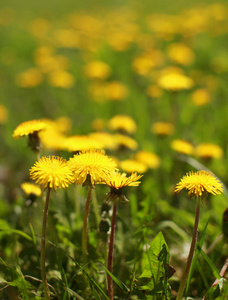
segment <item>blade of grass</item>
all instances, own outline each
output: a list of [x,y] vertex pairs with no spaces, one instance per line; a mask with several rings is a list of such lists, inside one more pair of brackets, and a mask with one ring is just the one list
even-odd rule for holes
[[117,278],[104,266],[103,266],[105,270],[110,276],[117,285],[123,290],[127,292],[131,291],[130,290],[124,283]]

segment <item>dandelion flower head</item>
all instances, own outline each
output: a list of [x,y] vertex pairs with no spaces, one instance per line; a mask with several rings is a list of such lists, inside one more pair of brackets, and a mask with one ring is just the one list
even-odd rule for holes
[[110,158],[101,151],[92,149],[90,149],[90,150],[82,152],[78,154],[74,155],[74,157],[69,159],[69,165],[73,171],[74,173],[77,184],[81,184],[85,182],[87,178],[88,174],[90,176],[91,184],[93,185],[98,182],[102,182],[111,173],[116,171],[116,163]]
[[111,118],[108,122],[108,127],[112,130],[116,130],[123,131],[123,132],[131,134],[135,132],[137,128],[136,122],[130,116],[126,115],[115,115],[115,116]]
[[203,171],[198,171],[196,172],[190,172],[186,174],[176,186],[175,192],[179,192],[183,189],[189,190],[187,191],[190,196],[194,195],[196,197],[200,197],[206,193],[210,193],[214,195],[223,193],[223,188],[222,184],[211,172]]
[[43,157],[32,166],[30,170],[30,175],[31,179],[35,180],[37,184],[43,184],[45,189],[48,186],[54,189],[55,190],[58,188],[65,188],[75,181],[73,174],[73,173],[66,160],[61,157],[55,156],[46,156],[48,157]]
[[48,123],[43,120],[30,120],[32,121],[28,121],[24,122],[17,126],[13,133],[13,138],[19,138],[23,136],[29,136],[27,135],[33,134],[42,130],[46,129],[48,125],[46,124]]
[[21,184],[21,188],[27,196],[31,195],[32,194],[36,196],[37,197],[41,195],[41,190],[40,186],[27,182],[25,182]]
[[224,153],[222,148],[219,145],[211,143],[201,143],[203,144],[199,144],[195,149],[195,154],[197,157],[208,158],[214,158],[218,159],[223,157]]

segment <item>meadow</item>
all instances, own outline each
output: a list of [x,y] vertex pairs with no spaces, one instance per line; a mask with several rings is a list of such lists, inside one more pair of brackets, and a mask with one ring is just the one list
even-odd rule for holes
[[188,1],[173,3],[164,0],[158,3],[131,1],[100,1],[80,3],[49,1],[32,2],[11,0],[0,4],[0,134],[1,138],[0,157],[0,299],[5,300],[129,299],[172,300],[189,299],[219,300],[228,298],[228,286],[226,278],[228,263],[228,152],[227,124],[228,114],[228,54],[227,50],[228,32],[228,6],[226,2],[207,1],[203,3]]

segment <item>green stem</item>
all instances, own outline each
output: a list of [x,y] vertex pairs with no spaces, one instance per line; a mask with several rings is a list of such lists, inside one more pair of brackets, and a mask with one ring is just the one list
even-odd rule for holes
[[[108,264],[107,269],[111,272],[109,273],[113,273],[113,262],[114,244],[115,233],[116,221],[117,203],[114,203],[113,210],[112,220],[110,237],[109,246],[108,260]],[[113,300],[113,281],[110,275],[108,273],[108,296],[110,300]]]
[[84,264],[86,262],[87,258],[87,232],[88,222],[89,210],[91,198],[92,187],[89,185],[88,184],[87,197],[85,208],[84,215],[83,225],[82,240],[82,250]]
[[96,194],[96,189],[92,189],[92,201],[94,214],[96,222],[97,228],[99,227],[100,219],[100,217],[99,212],[97,199]]
[[181,300],[184,292],[187,279],[191,265],[195,249],[197,239],[198,231],[199,218],[200,208],[200,197],[197,197],[197,204],[196,208],[195,221],[194,226],[192,239],[189,253],[185,270],[182,277],[179,289],[177,295],[176,300]]
[[50,195],[51,188],[49,187],[48,187],[45,204],[43,218],[42,230],[41,243],[41,255],[40,259],[41,269],[41,276],[43,285],[45,300],[49,300],[50,298],[50,296],[47,282],[45,265],[45,261],[46,243],[46,231],[47,225],[48,211]]

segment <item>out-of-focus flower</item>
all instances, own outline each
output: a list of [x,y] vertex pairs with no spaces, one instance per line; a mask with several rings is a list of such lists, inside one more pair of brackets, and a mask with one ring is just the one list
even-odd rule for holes
[[144,173],[148,170],[148,166],[145,164],[134,159],[125,159],[127,160],[120,161],[119,164],[120,168],[125,172],[129,174],[136,172],[140,173]]
[[193,63],[194,61],[194,54],[191,48],[187,47],[185,44],[179,43],[173,43],[168,46],[167,53],[170,59],[175,62],[181,65],[189,65]]
[[70,48],[76,48],[80,47],[80,38],[78,33],[76,30],[68,29],[59,29],[54,32],[54,37],[56,42],[59,47]]
[[68,137],[67,137],[64,142],[64,146],[66,150],[70,152],[85,151],[91,149],[103,149],[103,143],[91,137],[84,135],[76,135]]
[[118,144],[115,138],[112,134],[105,132],[96,132],[89,134],[89,138],[90,137],[95,140],[96,140],[101,144],[103,149],[115,150],[118,146]]
[[174,125],[168,122],[158,122],[154,123],[151,127],[152,132],[158,135],[164,136],[173,134],[174,130]]
[[3,124],[7,122],[8,118],[8,111],[6,107],[4,105],[0,104],[0,124]]
[[165,90],[171,91],[173,92],[190,89],[193,85],[193,80],[189,77],[186,76],[182,74],[176,73],[170,73],[160,77],[158,81],[158,85]]
[[216,158],[218,159],[223,157],[224,153],[222,148],[216,144],[210,143],[203,143],[201,144],[200,144],[196,147],[194,152],[197,157],[206,158],[206,159],[211,158]]
[[84,67],[84,72],[86,76],[87,77],[93,79],[105,79],[110,75],[111,71],[111,69],[109,65],[101,61],[93,61],[89,63]]
[[74,86],[75,80],[74,76],[70,73],[66,71],[62,70],[57,70],[59,71],[54,71],[49,74],[49,81],[50,85],[54,86],[55,87],[65,88],[68,89]]
[[177,152],[184,154],[189,155],[193,154],[194,148],[192,144],[191,144],[187,141],[179,139],[175,139],[177,140],[173,140],[171,144],[171,148]]
[[135,132],[137,128],[136,122],[134,121],[132,117],[125,115],[116,115],[109,120],[107,125],[109,129],[114,130],[118,130],[127,133],[131,134]]
[[161,162],[160,157],[154,153],[149,151],[141,150],[136,153],[134,157],[135,159],[136,160],[144,164],[149,168],[152,169],[156,169],[160,166]]
[[37,185],[27,182],[25,182],[21,184],[21,188],[27,196],[34,195],[35,197],[39,197],[41,194],[41,189],[39,185]]
[[30,88],[35,87],[40,85],[43,80],[43,76],[39,69],[35,68],[30,68],[20,73],[16,76],[16,84],[21,87],[26,88]]
[[138,144],[137,141],[130,137],[126,135],[122,134],[115,134],[114,137],[118,145],[119,150],[120,149],[124,149],[135,150],[138,148]]
[[118,101],[124,100],[128,96],[129,92],[127,86],[120,82],[116,81],[110,81],[112,82],[107,82],[104,87],[104,97],[109,100]]
[[211,98],[211,96],[208,90],[203,88],[201,88],[196,90],[192,93],[191,98],[192,102],[197,106],[201,106],[205,105],[210,102]]

